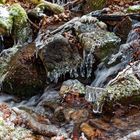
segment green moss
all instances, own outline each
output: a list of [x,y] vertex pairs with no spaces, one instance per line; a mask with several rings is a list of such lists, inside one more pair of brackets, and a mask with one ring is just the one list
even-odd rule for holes
[[38,7],[42,10],[46,9],[51,11],[55,13],[55,14],[59,14],[64,12],[64,8],[61,6],[60,5],[48,2],[47,3],[46,1],[41,3],[36,7]]
[[119,48],[117,48],[117,47],[120,42],[121,41],[119,37],[118,37],[113,33],[109,32],[99,29],[95,29],[93,32],[89,33],[90,32],[80,34],[78,37],[79,37],[80,42],[84,48],[87,52],[93,51],[93,52],[101,61],[105,61],[104,59],[110,55]]
[[13,32],[14,36],[16,39],[18,41],[24,43],[22,42],[26,42],[29,37],[30,30],[29,26],[27,22],[28,18],[26,11],[19,5],[21,4],[15,3],[17,4],[13,4],[10,8],[10,15],[12,16],[13,20]]
[[102,108],[102,106],[108,110],[108,108],[113,108],[113,105],[116,103],[120,103],[125,105],[129,105],[127,104],[131,103],[135,104],[140,102],[140,82],[131,71],[131,70],[127,72],[118,74],[118,76],[114,79],[114,83],[113,83],[106,87],[104,92],[102,94],[101,98],[97,101],[96,106],[98,103],[98,108]]
[[17,4],[13,4],[10,8],[10,13],[13,17],[14,21],[14,25],[17,26],[19,26],[26,23],[27,21],[27,17],[28,19],[26,12],[20,5],[21,4],[15,3]]

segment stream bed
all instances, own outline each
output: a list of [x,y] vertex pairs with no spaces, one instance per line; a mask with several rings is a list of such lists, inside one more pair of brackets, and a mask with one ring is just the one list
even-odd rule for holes
[[19,0],[17,2],[11,1],[0,1],[0,139],[3,140],[93,140],[140,140],[140,1],[107,1],[101,0],[94,3],[92,1],[88,2],[83,0],[65,0],[39,1],[31,0],[30,2]]

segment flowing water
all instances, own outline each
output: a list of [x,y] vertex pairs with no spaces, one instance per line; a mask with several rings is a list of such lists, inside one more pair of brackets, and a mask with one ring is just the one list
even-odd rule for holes
[[[42,95],[36,95],[32,97],[29,99],[22,100],[14,96],[5,94],[3,93],[0,94],[0,103],[6,102],[7,103],[12,107],[16,107],[24,109],[30,109],[37,113],[45,115],[51,118],[52,117],[54,112],[52,111],[51,110],[51,105],[53,106],[52,104],[49,106],[48,102],[53,102],[53,104],[61,102],[60,97],[58,91],[53,89],[46,90]],[[96,87],[105,87],[111,79],[113,79],[117,74],[120,71],[131,61],[130,58],[130,54],[126,53],[122,53],[125,52],[123,51],[129,49],[121,48],[120,46],[120,49],[117,54],[112,54],[112,56],[108,62],[108,65],[103,62],[98,65],[96,71],[94,72],[95,78],[91,84],[91,86]],[[139,129],[140,122],[139,119],[140,114],[137,115],[135,120],[133,123],[133,117],[124,118],[121,120],[129,122],[128,123],[126,127],[125,125],[122,129],[120,123],[117,127],[113,122],[111,127],[113,131],[109,131],[108,135],[113,136],[118,135],[115,137],[118,137],[125,134],[120,130],[126,131],[126,134],[130,132],[131,129],[135,130]],[[87,77],[88,79],[91,75],[92,71],[92,66],[94,62],[94,58],[92,53],[87,54],[89,55],[83,54],[84,60],[84,65],[82,64],[80,68],[80,75],[83,77]],[[66,74],[61,71],[58,73],[52,73],[54,78],[50,80],[53,81],[55,80],[56,84],[58,81],[58,79],[61,75],[66,76],[64,75]],[[76,68],[74,68],[69,72],[71,78],[77,78],[78,76],[78,72]],[[63,125],[67,131],[72,132],[73,127],[73,123],[71,122],[68,124],[63,124]],[[54,0],[51,2],[63,5],[71,1],[69,0]],[[127,42],[128,43],[132,40],[136,39],[138,35],[133,34],[129,34]],[[3,48],[3,38],[4,37],[0,36],[0,52]],[[52,77],[50,76],[48,72],[48,77]],[[119,61],[116,59],[120,59]],[[53,110],[55,107],[53,108],[52,106]],[[120,58],[121,55],[121,60]],[[133,124],[132,126],[130,125]]]
[[91,86],[96,87],[105,87],[109,81],[115,77],[119,71],[121,71],[124,67],[125,69],[125,67],[128,63],[128,61],[123,61],[125,62],[122,62],[108,68],[104,63],[99,64],[97,70],[95,71],[95,75],[96,77],[92,83],[91,82]]
[[[94,81],[92,82],[91,86],[99,87],[103,87],[106,86],[109,81],[116,76],[118,72],[125,68],[125,66],[129,64],[132,60],[133,62],[133,55],[134,51],[132,47],[132,45],[135,45],[130,42],[136,40],[136,43],[139,37],[139,34],[136,32],[131,31],[128,35],[128,37],[126,43],[127,44],[122,44],[120,47],[120,48],[116,54],[112,54],[112,55],[109,60],[107,64],[104,64],[103,62],[99,64],[97,70],[95,72],[95,77],[96,77]],[[135,29],[135,28],[140,26],[140,23],[135,21],[133,27],[131,28]]]

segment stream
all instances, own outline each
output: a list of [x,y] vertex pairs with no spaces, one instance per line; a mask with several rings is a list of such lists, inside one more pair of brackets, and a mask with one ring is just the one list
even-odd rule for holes
[[[111,21],[113,16],[110,16],[112,6],[108,6],[106,9],[94,11],[91,9],[91,13],[80,17],[83,5],[81,4],[71,6],[67,9],[69,12],[65,14],[55,14],[50,16],[36,17],[34,10],[27,14],[35,16],[29,21],[33,27],[29,30],[27,25],[23,31],[29,35],[22,45],[20,44],[24,39],[19,39],[18,43],[14,42],[17,34],[14,34],[12,39],[10,35],[1,35],[0,38],[0,95],[0,139],[5,140],[20,140],[20,134],[24,140],[35,140],[129,140],[140,140],[140,114],[139,93],[140,70],[139,66],[140,54],[140,20],[131,18],[128,15],[118,22],[117,19]],[[121,95],[122,99],[117,99],[120,93],[124,92],[129,93],[129,85],[136,84],[136,88],[137,94],[126,96]],[[63,6],[73,2],[70,0],[53,0],[49,2]],[[106,19],[106,15],[102,17],[102,13],[109,15],[110,20]],[[118,88],[124,85],[122,91]],[[97,108],[101,108],[102,111],[96,111]],[[134,90],[130,88],[130,91],[135,92],[135,85]],[[16,30],[22,30],[19,26]],[[35,35],[31,37],[29,32]],[[13,50],[10,45],[14,44]],[[111,92],[116,88],[116,92]],[[133,101],[133,96],[137,98]],[[72,16],[67,17],[68,13]],[[13,29],[14,33],[17,32]],[[5,133],[7,136],[4,138]],[[105,92],[108,92],[106,96]],[[8,71],[5,70],[7,67]],[[74,17],[78,15],[79,17]],[[6,42],[7,37],[8,41]]]

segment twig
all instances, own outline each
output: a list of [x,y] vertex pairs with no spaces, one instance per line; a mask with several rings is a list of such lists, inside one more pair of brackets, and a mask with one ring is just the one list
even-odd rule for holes
[[29,23],[33,25],[36,29],[39,29],[39,26],[38,26],[34,23],[28,18]]

